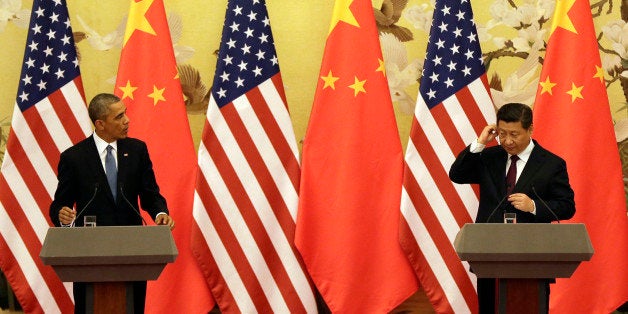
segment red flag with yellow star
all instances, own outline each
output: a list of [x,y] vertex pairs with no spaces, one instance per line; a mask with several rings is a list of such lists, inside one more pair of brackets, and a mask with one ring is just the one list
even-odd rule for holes
[[370,0],[337,0],[335,6],[310,119],[303,146],[301,183],[295,243],[315,284],[332,312],[383,313],[393,309],[417,290],[418,284],[411,267],[401,249],[398,238],[403,161],[401,145],[384,69],[379,41]]
[[176,223],[173,234],[179,253],[175,263],[167,265],[157,281],[149,281],[146,302],[146,313],[197,313],[210,311],[214,303],[203,276],[191,252],[190,245],[190,233],[192,222],[192,207],[197,165],[197,161],[186,112],[163,2],[162,0],[131,0],[129,13],[114,93],[122,98],[127,107],[127,114],[131,119],[129,135],[146,142],[152,161],[157,181],[169,207],[170,213]]
[[566,160],[571,184],[575,193],[576,213],[570,222],[585,223],[594,249],[594,254],[591,261],[582,263],[570,279],[557,279],[557,283],[551,287],[550,308],[552,313],[609,313],[628,300],[628,249],[628,225],[621,167],[613,125],[590,7],[588,0],[558,0],[556,7],[534,109],[534,136],[540,143]]

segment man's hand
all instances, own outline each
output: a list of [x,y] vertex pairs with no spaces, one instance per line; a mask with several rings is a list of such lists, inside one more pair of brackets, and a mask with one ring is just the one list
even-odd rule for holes
[[158,214],[155,220],[155,223],[158,225],[166,225],[170,227],[170,230],[173,230],[175,227],[175,222],[168,214],[162,213],[163,214]]
[[490,124],[485,127],[481,133],[478,138],[478,143],[483,145],[487,145],[490,141],[494,140],[497,136],[497,126],[494,124]]
[[59,220],[62,225],[68,225],[72,223],[76,217],[76,210],[70,208],[66,206],[63,206],[59,211]]
[[526,194],[520,193],[515,193],[508,196],[508,200],[511,204],[514,207],[519,210],[532,213],[534,210],[534,203]]

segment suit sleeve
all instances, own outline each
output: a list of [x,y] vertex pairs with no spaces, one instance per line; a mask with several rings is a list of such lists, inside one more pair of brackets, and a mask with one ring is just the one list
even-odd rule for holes
[[535,199],[536,209],[536,222],[550,222],[556,219],[548,207],[556,214],[560,220],[564,220],[572,218],[575,213],[575,208],[574,193],[570,185],[565,161],[560,159],[551,174],[545,182],[541,181],[537,182],[535,188],[538,196],[534,195],[534,199],[540,197],[542,200]]
[[470,146],[468,146],[462,151],[461,151],[452,165],[449,172],[449,176],[450,180],[456,183],[461,184],[479,183],[481,179],[481,172],[480,170],[482,166],[481,153],[470,153]]
[[59,215],[60,209],[65,206],[72,208],[76,201],[76,188],[73,181],[74,176],[72,172],[73,167],[71,165],[71,161],[67,154],[61,154],[60,160],[58,164],[58,183],[54,198],[50,206],[49,213],[50,218],[53,225],[58,227],[60,226]]

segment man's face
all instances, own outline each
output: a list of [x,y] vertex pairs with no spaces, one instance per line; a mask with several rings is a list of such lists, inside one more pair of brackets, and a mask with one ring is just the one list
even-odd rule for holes
[[126,107],[122,101],[109,105],[109,113],[101,120],[97,120],[97,124],[96,126],[99,136],[104,140],[108,142],[112,142],[116,140],[126,138],[128,134],[129,123],[130,121],[126,113]]
[[523,128],[520,121],[516,122],[506,122],[499,120],[497,126],[497,130],[501,146],[511,155],[516,155],[520,153],[528,146],[531,139],[532,129],[533,129],[531,125],[527,130]]

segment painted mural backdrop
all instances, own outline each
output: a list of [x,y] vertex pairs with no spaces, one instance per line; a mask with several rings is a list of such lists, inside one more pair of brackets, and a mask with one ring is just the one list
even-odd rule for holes
[[[551,0],[472,0],[473,6],[494,100],[497,107],[507,102],[520,102],[532,105],[538,85],[539,74],[544,58],[545,46],[555,2]],[[307,125],[333,4],[332,0],[306,0],[288,1],[268,0],[267,5],[271,18],[289,106],[297,139],[302,140]],[[391,94],[395,107],[401,141],[407,141],[411,118],[415,105],[434,3],[426,0],[374,0],[373,4],[376,20],[378,24]],[[226,0],[205,1],[199,0],[176,1],[165,1],[172,38],[192,132],[197,147],[200,140],[226,5]],[[112,92],[116,74],[128,9],[128,1],[91,1],[67,0],[84,82],[87,100],[100,92]],[[625,170],[628,164],[628,4],[624,1],[600,0],[591,4],[615,127],[617,140]],[[28,0],[0,0],[0,160],[2,159],[14,103],[21,66],[17,60],[21,60],[24,52],[28,21],[32,2]]]

